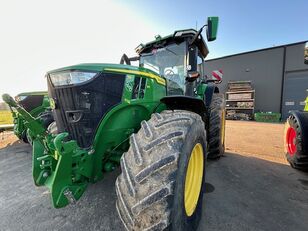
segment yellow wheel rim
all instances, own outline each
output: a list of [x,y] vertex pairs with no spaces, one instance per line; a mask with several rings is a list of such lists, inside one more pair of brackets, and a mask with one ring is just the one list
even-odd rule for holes
[[191,216],[194,212],[196,208],[198,201],[201,189],[202,183],[204,164],[204,159],[203,148],[201,144],[197,143],[192,150],[187,169],[185,183],[185,188],[184,201],[185,209],[187,216]]

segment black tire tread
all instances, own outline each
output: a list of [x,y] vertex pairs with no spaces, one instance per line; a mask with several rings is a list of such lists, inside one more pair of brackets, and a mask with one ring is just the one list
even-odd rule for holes
[[[128,151],[122,155],[121,160],[122,173],[118,177],[116,181],[116,191],[118,198],[116,203],[119,216],[127,230],[162,230],[168,227],[170,223],[170,215],[171,211],[170,198],[174,193],[175,180],[179,155],[186,135],[192,123],[200,123],[204,128],[204,124],[200,116],[192,112],[178,110],[173,111],[164,111],[160,114],[154,113],[150,120],[141,122],[141,127],[137,134],[132,134],[130,141],[130,147]],[[135,193],[132,193],[131,185],[133,185]]]
[[209,118],[208,139],[208,158],[210,159],[214,159],[218,158],[224,154],[225,147],[221,143],[221,138],[222,118],[222,114],[224,109],[225,111],[225,106],[224,95],[222,94],[214,93],[213,96],[209,111]]

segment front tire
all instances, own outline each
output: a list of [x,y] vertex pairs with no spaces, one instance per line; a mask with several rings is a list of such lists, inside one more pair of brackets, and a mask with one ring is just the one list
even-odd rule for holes
[[163,230],[167,228],[170,230],[195,230],[198,226],[201,217],[206,157],[205,153],[206,149],[206,135],[203,122],[200,116],[192,112],[186,111],[165,111],[160,114],[154,113],[149,121],[142,121],[141,128],[137,134],[133,134],[130,138],[130,147],[127,153],[123,154],[121,161],[122,174],[116,179],[116,191],[118,198],[116,205],[120,217],[127,230]]

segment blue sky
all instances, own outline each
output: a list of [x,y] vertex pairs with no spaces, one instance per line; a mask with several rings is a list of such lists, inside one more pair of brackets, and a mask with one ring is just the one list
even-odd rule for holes
[[169,33],[173,30],[187,27],[191,27],[195,28],[196,21],[199,27],[205,23],[206,17],[211,16],[219,16],[220,20],[218,39],[214,42],[209,43],[210,53],[209,58],[218,57],[236,53],[242,52],[291,43],[308,40],[308,0],[244,0],[210,0],[204,1],[200,0],[194,1],[167,1],[159,0],[157,1],[120,1],[138,14],[141,14],[144,19],[157,25],[165,33]]
[[153,40],[155,35],[167,35],[178,29],[195,28],[198,21],[198,28],[205,24],[207,16],[220,16],[220,22],[217,40],[208,44],[210,51],[208,59],[237,53],[306,40],[308,39],[307,11],[308,7],[308,0],[257,0],[253,1],[247,0],[178,1],[118,0],[113,1],[109,0],[52,0],[48,1],[36,0],[12,0],[8,1],[0,1],[0,54],[1,74],[0,95],[7,93],[14,95],[26,91],[47,90],[47,85],[44,76],[47,71],[60,67],[82,63],[118,63],[122,54],[126,53],[131,56],[135,55],[134,49],[137,45]]

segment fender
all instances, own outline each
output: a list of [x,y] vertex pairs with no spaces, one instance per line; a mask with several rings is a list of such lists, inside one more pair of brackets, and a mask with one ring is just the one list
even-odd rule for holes
[[197,98],[189,96],[165,96],[167,97],[163,97],[160,101],[166,105],[168,109],[173,110],[177,110],[175,109],[182,110],[186,110],[194,112],[198,114],[199,114],[203,119],[206,112],[206,107],[205,103],[201,98]]
[[212,84],[208,84],[204,95],[205,106],[208,108],[210,106],[212,99],[213,94],[215,93],[219,93],[219,89],[216,85]]

